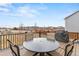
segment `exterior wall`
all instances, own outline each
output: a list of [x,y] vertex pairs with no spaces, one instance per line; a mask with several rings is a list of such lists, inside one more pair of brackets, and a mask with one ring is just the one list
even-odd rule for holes
[[65,30],[69,31],[70,32],[79,32],[79,12],[77,12],[77,13],[73,15],[66,19],[65,20]]

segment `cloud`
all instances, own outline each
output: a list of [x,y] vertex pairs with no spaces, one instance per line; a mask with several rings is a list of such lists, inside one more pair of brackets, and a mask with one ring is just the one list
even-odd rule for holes
[[9,4],[5,3],[0,3],[0,6],[7,6]]
[[17,13],[21,16],[33,17],[37,17],[35,16],[40,15],[40,12],[38,10],[34,9],[29,6],[22,6],[18,8],[17,9]]
[[5,7],[6,8],[12,5],[12,3],[0,3],[0,7]]
[[[36,17],[40,15],[41,15],[41,11],[44,10],[46,10],[48,8],[43,4],[39,6],[37,7],[39,8],[33,8],[33,7],[29,5],[28,7],[27,4],[19,6],[20,7],[16,7],[17,3],[16,5],[14,5],[10,3],[3,3],[5,4],[1,3],[0,4],[0,13],[4,14],[4,15],[17,16],[21,16],[30,17],[28,18],[32,17],[30,18]],[[14,9],[14,10],[13,11],[13,9]]]
[[6,13],[7,11],[7,13],[11,11],[10,10],[8,7],[12,4],[10,3],[0,3],[0,12]]
[[47,10],[48,8],[44,3],[40,3],[40,5],[38,9],[39,10]]
[[29,11],[31,9],[29,7],[23,6],[18,8],[17,7],[17,12],[21,13],[25,13]]
[[45,7],[40,7],[37,9],[42,10],[47,10],[49,8]]
[[9,12],[9,9],[5,8],[0,8],[0,12]]

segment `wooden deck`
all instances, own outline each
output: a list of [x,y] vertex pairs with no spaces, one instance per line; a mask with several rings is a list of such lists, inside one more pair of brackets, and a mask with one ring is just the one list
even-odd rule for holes
[[[0,46],[2,49],[1,51],[0,49],[0,56],[12,56],[12,54],[9,48],[6,47],[8,47],[8,43],[5,41],[8,39],[10,39],[13,43],[19,45],[17,44],[22,44],[25,39],[29,37],[29,35],[27,36],[26,34],[23,33],[19,34],[12,34],[11,37],[7,37],[11,35],[10,34],[8,35],[4,35],[2,36],[1,34],[0,38],[2,38],[2,43],[0,40],[1,45]],[[28,51],[23,48],[21,48],[20,51],[21,56],[31,56],[35,53],[33,52]],[[77,44],[75,44],[74,51],[73,50],[72,56],[79,56],[79,43]],[[71,33],[69,34],[70,40],[76,39],[79,39],[79,34],[77,33]],[[59,54],[63,55],[65,53],[62,52],[61,54],[60,51],[54,51],[56,52],[49,52],[54,56],[58,56]],[[54,38],[54,34],[56,33],[48,33],[47,38]],[[61,47],[64,47],[64,44],[60,44]],[[33,36],[38,37],[38,35],[35,35]],[[32,38],[34,37],[31,37],[28,39]],[[31,33],[30,36],[32,36]],[[21,39],[25,38],[24,39],[24,40]],[[58,54],[55,53],[57,52]],[[44,35],[43,34],[43,36],[44,36]],[[22,47],[22,46],[21,45],[21,47]],[[4,49],[3,50],[3,48],[4,48]],[[75,50],[75,48],[76,48],[76,49]]]
[[[33,52],[28,51],[21,46],[20,47],[20,52],[21,56],[31,56],[35,53]],[[11,50],[9,48],[7,49],[0,50],[0,56],[12,56]],[[73,51],[72,56],[79,56],[79,42],[77,45],[76,43]],[[64,52],[63,54],[64,51],[61,50],[61,52],[59,51],[49,52],[54,56],[63,56]],[[63,45],[64,44],[60,45],[62,48]],[[46,54],[46,56],[47,56],[47,55]]]

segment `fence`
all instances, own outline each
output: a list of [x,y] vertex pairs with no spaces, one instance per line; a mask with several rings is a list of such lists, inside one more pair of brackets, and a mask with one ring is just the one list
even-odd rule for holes
[[26,33],[20,33],[16,34],[10,34],[0,35],[0,49],[4,49],[9,47],[7,40],[7,39],[11,41],[15,44],[17,45],[21,45],[26,38]]
[[79,33],[75,32],[69,32],[69,39],[79,39]]
[[[5,34],[5,35],[0,35],[0,49],[4,49],[9,47],[7,40],[8,39],[13,42],[14,44],[16,44],[16,45],[22,45],[25,40],[29,40],[32,39],[33,37],[36,37],[36,35],[34,35],[33,33],[28,33],[28,34],[27,33],[17,33],[17,34]],[[75,33],[75,32],[69,32],[69,39],[79,39],[79,33]],[[54,37],[53,35],[55,34],[49,34],[49,36],[46,37],[52,37],[52,36]],[[37,36],[39,36],[38,34]],[[52,32],[53,33],[53,32]],[[51,36],[50,36],[51,35]]]

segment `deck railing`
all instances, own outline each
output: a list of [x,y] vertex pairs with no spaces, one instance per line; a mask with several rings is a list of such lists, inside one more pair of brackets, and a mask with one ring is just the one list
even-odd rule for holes
[[[5,49],[5,48],[8,48],[10,46],[8,45],[7,39],[13,42],[13,43],[17,45],[22,45],[25,40],[29,40],[32,39],[33,37],[38,37],[39,36],[39,34],[37,34],[35,35],[34,33],[17,33],[17,34],[5,34],[5,35],[0,35],[0,49]],[[75,33],[75,32],[69,32],[69,39],[79,39],[79,33]],[[55,37],[52,34],[47,35],[48,37]],[[52,32],[53,33],[53,32]],[[54,33],[55,34],[55,33]],[[43,35],[44,36],[44,35]],[[51,35],[51,36],[50,36]]]
[[79,39],[79,33],[75,32],[69,32],[69,39]]
[[15,44],[17,45],[21,45],[22,44],[25,39],[26,41],[26,36],[27,38],[26,33],[18,33],[16,34],[10,34],[0,35],[0,49],[4,49],[9,47],[7,40],[7,39],[11,41]]

